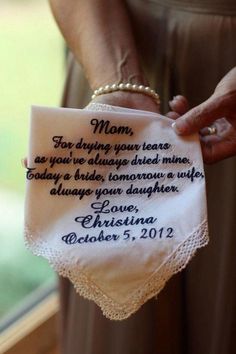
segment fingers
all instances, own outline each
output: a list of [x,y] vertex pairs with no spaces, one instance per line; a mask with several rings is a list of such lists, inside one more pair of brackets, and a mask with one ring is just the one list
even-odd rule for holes
[[172,110],[165,115],[168,117],[175,120],[176,119],[181,115],[187,112],[189,108],[189,105],[187,100],[184,96],[180,95],[178,95],[174,97],[173,98],[170,102],[169,100],[169,105]]
[[208,164],[211,164],[236,155],[236,142],[230,141],[224,141],[212,142],[210,143],[203,140],[201,140],[201,142],[203,157],[204,162]]
[[181,116],[177,113],[172,111],[170,111],[166,114],[164,115],[166,116],[174,120],[175,120]]
[[184,96],[180,95],[178,95],[173,97],[173,100],[169,101],[169,104],[172,110],[180,115],[182,115],[186,113],[189,109],[189,105],[187,100]]
[[225,119],[222,119],[215,122],[217,130],[217,134],[210,135],[200,136],[200,140],[203,154],[204,162],[209,163],[213,163],[218,161],[232,156],[236,154],[236,131],[232,125]]
[[176,133],[182,135],[187,135],[196,132],[205,127],[212,124],[215,120],[224,116],[224,106],[221,99],[216,99],[213,95],[207,100],[201,104],[190,110],[174,122],[172,126]]

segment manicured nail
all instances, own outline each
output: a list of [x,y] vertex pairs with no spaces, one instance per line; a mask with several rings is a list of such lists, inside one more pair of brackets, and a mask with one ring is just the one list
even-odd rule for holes
[[176,122],[173,122],[172,124],[172,128],[173,128],[176,134],[181,135],[182,132],[180,128],[179,130],[179,126],[177,126]]

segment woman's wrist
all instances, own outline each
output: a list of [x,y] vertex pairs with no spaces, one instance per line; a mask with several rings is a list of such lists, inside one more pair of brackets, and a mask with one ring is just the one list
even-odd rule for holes
[[130,83],[132,84],[148,86],[148,81],[145,77],[139,64],[138,57],[134,53],[130,53],[130,56],[126,55],[121,56],[121,53],[114,53],[113,57],[108,59],[104,57],[103,63],[103,67],[97,63],[90,67],[90,70],[85,66],[86,75],[88,79],[91,88],[94,91],[100,87],[107,85],[117,84],[124,83]]
[[88,80],[90,87],[94,90],[103,85],[123,82],[140,85],[148,86],[148,83],[143,74],[133,34],[130,20],[125,1],[115,0],[110,1],[104,0],[82,0],[78,1],[70,0],[66,1],[62,0],[49,0],[55,17],[67,42],[67,44],[82,67]]
[[154,101],[152,98],[144,94],[140,93],[124,91],[117,91],[105,94],[96,97],[92,102],[97,103],[95,102],[111,105],[129,108],[150,111],[159,113],[159,107]]
[[158,106],[159,104],[160,106],[160,98],[159,96],[151,87],[142,85],[132,84],[128,82],[128,83],[113,84],[111,85],[108,84],[100,87],[95,90],[92,96],[92,100],[99,96],[105,94],[119,91],[135,93],[141,93],[152,98]]
[[146,80],[142,74],[130,73],[130,75],[118,75],[116,73],[108,75],[101,77],[96,77],[92,79],[88,79],[91,89],[94,91],[101,87],[114,84],[118,85],[121,83],[129,83],[137,85],[141,85],[148,86],[148,81]]

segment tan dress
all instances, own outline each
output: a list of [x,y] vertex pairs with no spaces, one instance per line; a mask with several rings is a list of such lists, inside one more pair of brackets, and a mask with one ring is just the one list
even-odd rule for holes
[[[65,279],[61,279],[62,323],[63,330],[62,340],[63,354],[236,354],[236,198],[236,159],[232,158],[225,161],[206,168],[210,231],[210,244],[204,249],[200,250],[185,270],[171,279],[156,300],[151,298],[136,314],[121,322],[110,321],[103,316],[97,305],[77,295],[69,281]],[[236,0],[172,0],[129,0],[127,2],[138,46],[145,70],[151,86],[155,87],[163,101],[163,109],[167,110],[169,98],[180,93],[187,96],[192,106],[204,101],[212,92],[218,82],[236,63]],[[63,104],[68,107],[83,107],[90,100],[90,91],[81,70],[71,58],[68,73]]]

